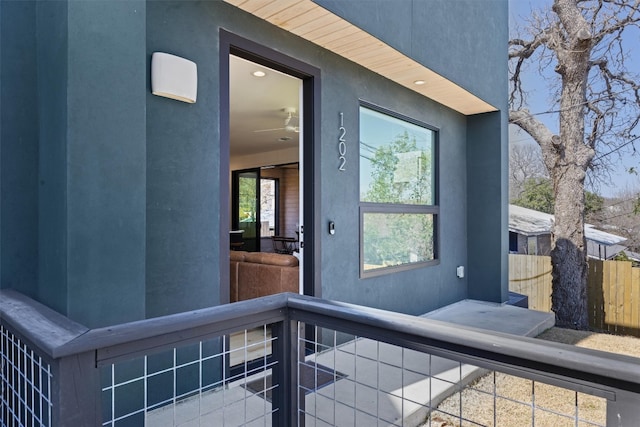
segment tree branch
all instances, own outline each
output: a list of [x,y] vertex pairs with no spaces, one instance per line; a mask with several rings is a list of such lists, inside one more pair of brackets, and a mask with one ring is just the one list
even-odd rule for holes
[[[633,70],[626,70],[625,64],[628,54],[625,50],[630,38],[621,34],[627,26],[640,27],[640,0],[554,0],[553,9],[556,14],[543,16],[534,14],[528,30],[529,36],[511,38],[510,45],[510,105],[512,110],[517,111],[526,108],[524,71],[528,63],[543,62],[545,53],[549,53],[547,66],[555,66],[564,83],[573,79],[579,74],[586,90],[585,97],[575,96],[560,103],[560,108],[544,112],[561,114],[579,106],[585,110],[581,116],[584,120],[583,137],[574,139],[583,146],[571,148],[573,160],[581,163],[590,158],[588,167],[604,176],[606,159],[597,158],[594,163],[594,150],[600,151],[604,145],[607,150],[626,145],[627,151],[632,151],[625,141],[634,140],[640,125],[640,79]],[[569,154],[564,152],[564,134],[562,141],[556,136],[557,145],[552,138],[534,137],[545,153],[562,157]],[[519,122],[525,117],[514,115],[510,121],[527,131]],[[589,36],[581,28],[586,28],[601,39]],[[541,140],[553,141],[545,145]],[[560,100],[565,96],[558,94]],[[545,164],[549,166],[546,155]]]
[[518,110],[509,110],[509,123],[517,125],[519,127],[531,136],[541,147],[544,151],[552,148],[557,142],[558,136],[553,134],[542,122],[537,119],[526,109],[522,109]]
[[[540,48],[545,48],[546,45],[550,43],[548,32],[543,30],[534,37],[533,40],[525,40],[517,38],[511,39],[509,42],[510,51],[508,52],[509,60],[516,59],[516,63],[510,78],[512,85],[512,89],[509,98],[510,104],[513,105],[516,103],[516,99],[519,98],[521,102],[524,97],[524,91],[523,91],[520,77],[523,64],[529,58]],[[515,46],[518,49],[510,49]]]
[[508,42],[510,47],[516,46],[522,49],[510,50],[509,53],[509,59],[519,58],[526,59],[532,56],[538,48],[545,45],[548,41],[548,35],[546,31],[536,35],[534,39],[529,41],[524,40],[520,39],[512,39]]
[[[612,13],[609,19],[605,19],[606,24],[601,26],[601,29],[594,36],[594,44],[597,44],[603,40],[606,36],[622,32],[627,26],[640,23],[640,0],[635,0],[634,4],[632,5],[627,2],[621,2],[601,0],[614,5],[621,11],[625,9],[627,10],[626,16],[622,18],[619,13]],[[597,19],[597,13],[594,13],[593,22]],[[598,11],[601,9],[601,6]]]

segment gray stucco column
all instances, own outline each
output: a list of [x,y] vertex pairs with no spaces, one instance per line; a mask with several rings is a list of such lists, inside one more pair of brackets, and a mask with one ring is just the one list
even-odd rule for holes
[[468,117],[467,152],[467,180],[468,274],[468,298],[504,303],[508,298],[508,181],[507,177],[508,165],[508,141],[506,133],[506,124],[502,124],[506,113],[496,112]]
[[71,0],[68,4],[67,142],[66,171],[67,316],[91,328],[144,318],[145,294],[146,97],[147,88],[146,33],[146,3],[142,1],[113,2],[109,1],[84,2]]
[[1,78],[0,107],[0,288],[15,288],[30,296],[36,296],[37,270],[34,265],[37,260],[37,249],[38,149],[36,64],[36,35],[34,31],[35,3],[27,2],[0,2],[0,72]]

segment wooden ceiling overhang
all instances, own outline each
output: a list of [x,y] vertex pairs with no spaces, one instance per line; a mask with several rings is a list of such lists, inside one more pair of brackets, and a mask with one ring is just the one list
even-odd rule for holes
[[[225,0],[226,2],[339,55],[422,95],[465,115],[469,115],[497,111],[495,107],[486,102],[454,83],[400,52],[347,21],[309,0]],[[424,81],[419,86],[415,81]]]

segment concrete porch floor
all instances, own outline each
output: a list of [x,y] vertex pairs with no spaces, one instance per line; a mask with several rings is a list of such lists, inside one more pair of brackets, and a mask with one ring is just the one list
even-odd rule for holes
[[[455,392],[460,384],[468,384],[486,372],[478,367],[458,363],[447,359],[397,347],[367,339],[362,338],[340,345],[335,351],[309,356],[316,363],[331,367],[348,376],[309,395],[306,399],[307,425],[324,426],[368,426],[373,425],[406,426],[420,426],[430,412],[430,407],[435,407],[443,400]],[[555,324],[555,315],[512,306],[472,300],[464,300],[420,316],[431,319],[498,332],[531,337],[538,335]]]
[[423,315],[422,317],[442,321],[499,332],[522,336],[534,337],[555,325],[555,317],[553,313],[547,313],[508,305],[472,300],[464,300],[449,305]]
[[[307,394],[305,400],[306,426],[367,426],[374,425],[419,426],[429,413],[429,406],[435,406],[455,391],[459,383],[467,384],[485,372],[475,366],[463,365],[446,359],[362,338],[344,343],[327,351],[310,355],[306,360],[335,369],[346,377]],[[249,425],[271,426],[271,404],[240,386],[251,380],[247,379],[221,390],[204,393],[177,404],[161,408],[148,414],[146,424],[150,426],[203,426],[215,425],[234,426]],[[426,318],[510,334],[533,337],[554,326],[554,315],[513,306],[470,300],[464,300],[423,315]]]

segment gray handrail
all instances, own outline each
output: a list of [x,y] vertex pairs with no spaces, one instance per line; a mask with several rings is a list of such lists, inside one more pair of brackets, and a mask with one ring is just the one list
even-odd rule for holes
[[325,300],[288,293],[182,313],[90,330],[70,321],[52,310],[14,291],[2,290],[0,294],[0,317],[51,357],[58,358],[95,350],[99,361],[119,359],[142,353],[148,350],[196,340],[200,337],[218,335],[249,327],[288,319],[313,322],[319,325],[459,360],[508,372],[516,368],[514,372],[531,377],[537,374],[545,378],[567,380],[605,390],[619,389],[640,394],[640,359],[627,356],[479,329],[356,305]]
[[525,337],[496,332],[419,317],[345,303],[321,300],[309,297],[296,295],[287,299],[290,316],[296,320],[307,321],[362,336],[474,364],[526,377],[541,378],[551,382],[572,380],[595,389],[608,390],[620,389],[640,394],[640,358]]
[[54,359],[58,357],[57,350],[69,342],[86,333],[89,329],[75,322],[46,306],[16,291],[4,289],[0,291],[0,320],[11,328],[13,332],[18,334],[41,351],[42,355]]
[[240,330],[284,320],[287,309],[287,297],[284,293],[256,299],[153,318],[91,330],[57,349],[57,354],[63,356],[94,349],[98,352],[97,363],[101,364],[146,353],[151,349],[158,349],[176,346],[182,343],[197,341],[205,337],[213,337]]

